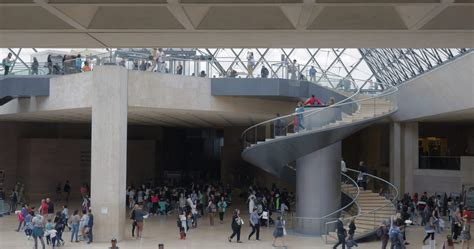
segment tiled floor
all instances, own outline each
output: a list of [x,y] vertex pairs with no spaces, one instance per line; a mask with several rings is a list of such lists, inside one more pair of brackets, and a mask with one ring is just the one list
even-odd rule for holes
[[[186,240],[182,241],[178,239],[178,232],[176,224],[175,216],[154,216],[146,220],[144,231],[144,237],[140,240],[133,239],[130,234],[130,230],[127,228],[127,235],[124,241],[119,242],[120,249],[137,248],[156,249],[159,243],[164,243],[166,249],[180,248],[189,249],[194,248],[198,249],[217,248],[231,248],[254,249],[272,248],[272,236],[273,228],[261,228],[261,241],[248,241],[247,237],[251,229],[245,224],[242,230],[242,244],[232,243],[228,243],[227,238],[231,232],[229,221],[230,217],[226,216],[224,225],[217,222],[215,226],[211,227],[206,216],[200,219],[197,229],[191,229]],[[17,219],[14,215],[0,218],[0,249],[18,249],[33,248],[33,240],[27,240],[23,233],[19,233],[13,230],[17,228]],[[330,248],[333,246],[324,244],[321,238],[302,236],[295,236],[290,233],[286,238],[286,243],[289,248],[299,248],[303,249],[310,248]],[[419,227],[411,227],[407,233],[408,239],[412,243],[406,248],[422,248],[421,241],[424,235],[423,230]],[[63,236],[66,240],[66,245],[62,248],[89,248],[91,249],[108,248],[109,243],[93,243],[89,245],[83,242],[77,243],[69,243],[70,232],[65,232]],[[375,249],[381,248],[381,241],[359,243],[359,248],[366,249]],[[442,241],[445,237],[445,234],[436,236],[437,244],[437,248],[441,248]],[[246,220],[249,216],[244,216]]]

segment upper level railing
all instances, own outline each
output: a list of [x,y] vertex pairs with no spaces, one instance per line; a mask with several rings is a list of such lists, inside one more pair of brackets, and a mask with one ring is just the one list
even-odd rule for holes
[[[42,61],[35,63],[16,63],[13,68],[10,68],[10,74],[15,75],[61,75],[78,73],[94,69],[94,67],[99,65],[114,64],[120,65],[130,70],[147,71],[211,78],[275,78],[301,80],[306,80],[311,81],[323,86],[343,89],[347,91],[357,89],[356,83],[361,84],[367,81],[357,81],[352,80],[348,77],[342,77],[330,72],[314,72],[312,68],[313,65],[316,69],[318,65],[294,63],[290,61],[270,61],[259,59],[254,61],[250,60],[248,61],[236,60],[233,58],[221,58],[217,61],[213,57],[205,56],[196,56],[191,59],[166,56],[158,62],[155,58],[131,59],[126,58],[126,52],[116,53],[110,50],[109,52],[76,58],[71,56],[66,56],[62,58],[56,56],[52,59],[48,61]],[[368,81],[366,89],[375,90],[379,89],[380,85],[375,82]],[[0,67],[0,74],[4,75],[3,67]],[[263,66],[267,72],[262,71]]]

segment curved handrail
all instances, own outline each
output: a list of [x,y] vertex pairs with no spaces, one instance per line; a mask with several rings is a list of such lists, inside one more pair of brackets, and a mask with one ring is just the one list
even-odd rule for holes
[[[384,97],[392,94],[398,91],[398,87],[388,84],[381,84],[388,86],[387,91],[384,92],[375,96],[371,96],[367,98],[355,100],[351,99],[359,94],[360,94],[361,89],[370,81],[366,81],[361,87],[357,88],[356,92],[342,100],[334,104],[320,109],[304,111],[305,112],[299,113],[295,112],[287,115],[278,117],[258,123],[246,129],[242,132],[241,137],[244,143],[244,149],[248,147],[245,144],[247,141],[246,137],[248,132],[260,126],[275,122],[275,121],[284,119],[298,115],[302,114],[306,117],[310,116],[317,113],[327,110],[331,108],[338,107],[351,104],[357,104],[364,101]],[[352,100],[353,101],[347,102],[348,100]]]
[[[365,212],[360,213],[357,215],[349,217],[344,217],[343,220],[349,220],[355,218],[357,219],[359,217],[374,213],[390,205],[394,205],[392,204],[397,200],[399,193],[399,191],[397,187],[388,181],[374,175],[369,174],[367,173],[363,173],[366,175],[373,178],[383,182],[385,183],[394,189],[395,193],[394,197],[388,202],[384,206],[380,207],[377,208],[368,212],[363,213]],[[362,172],[360,171],[348,168],[346,169],[349,171],[354,172],[359,174]],[[338,221],[331,221],[326,223],[326,225],[337,222]]]

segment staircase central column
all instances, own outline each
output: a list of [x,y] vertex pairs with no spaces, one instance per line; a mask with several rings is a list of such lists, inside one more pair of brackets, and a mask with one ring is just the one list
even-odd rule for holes
[[[341,178],[340,173],[341,151],[341,142],[337,142],[324,148],[307,155],[296,160],[296,189],[297,193],[296,214],[297,217],[309,217],[296,219],[295,229],[297,233],[312,235],[321,235],[326,231],[325,224],[327,220],[307,219],[310,217],[316,218],[324,216],[333,212],[341,207]],[[337,213],[331,217],[338,217]]]

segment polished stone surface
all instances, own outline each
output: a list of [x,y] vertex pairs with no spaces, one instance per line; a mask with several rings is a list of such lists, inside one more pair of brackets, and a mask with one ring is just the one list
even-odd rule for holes
[[[247,237],[251,230],[248,225],[248,221],[242,228],[242,244],[232,243],[228,243],[227,238],[231,232],[229,220],[230,220],[230,210],[226,215],[224,224],[219,224],[217,216],[216,222],[214,227],[209,226],[209,221],[207,215],[199,220],[198,228],[189,230],[186,241],[179,240],[175,216],[153,216],[146,220],[144,228],[144,237],[140,240],[132,239],[130,230],[131,226],[131,221],[125,218],[127,226],[125,239],[118,243],[121,249],[135,248],[152,249],[156,249],[159,243],[164,243],[166,249],[175,248],[197,249],[210,248],[236,248],[253,249],[272,248],[272,236],[273,228],[261,228],[261,241],[252,240],[248,242]],[[16,216],[7,216],[0,219],[0,249],[18,249],[33,248],[33,239],[27,240],[23,233],[18,233],[14,230],[17,226],[17,220]],[[295,236],[290,231],[285,241],[289,248],[307,249],[322,248],[332,248],[332,245],[326,244],[319,237]],[[410,227],[406,236],[411,243],[407,248],[422,249],[421,241],[424,236],[423,228],[419,227]],[[80,248],[99,249],[108,248],[108,243],[93,243],[89,245],[83,242],[77,243],[69,243],[70,232],[65,232],[62,237],[66,239],[66,245],[62,248]],[[360,243],[358,248],[365,249],[377,249],[381,248],[381,241],[368,242]],[[436,235],[437,248],[441,248],[442,242],[448,232],[444,231],[443,235]],[[248,219],[248,215],[243,215],[246,222]],[[455,247],[460,249],[460,244]]]

